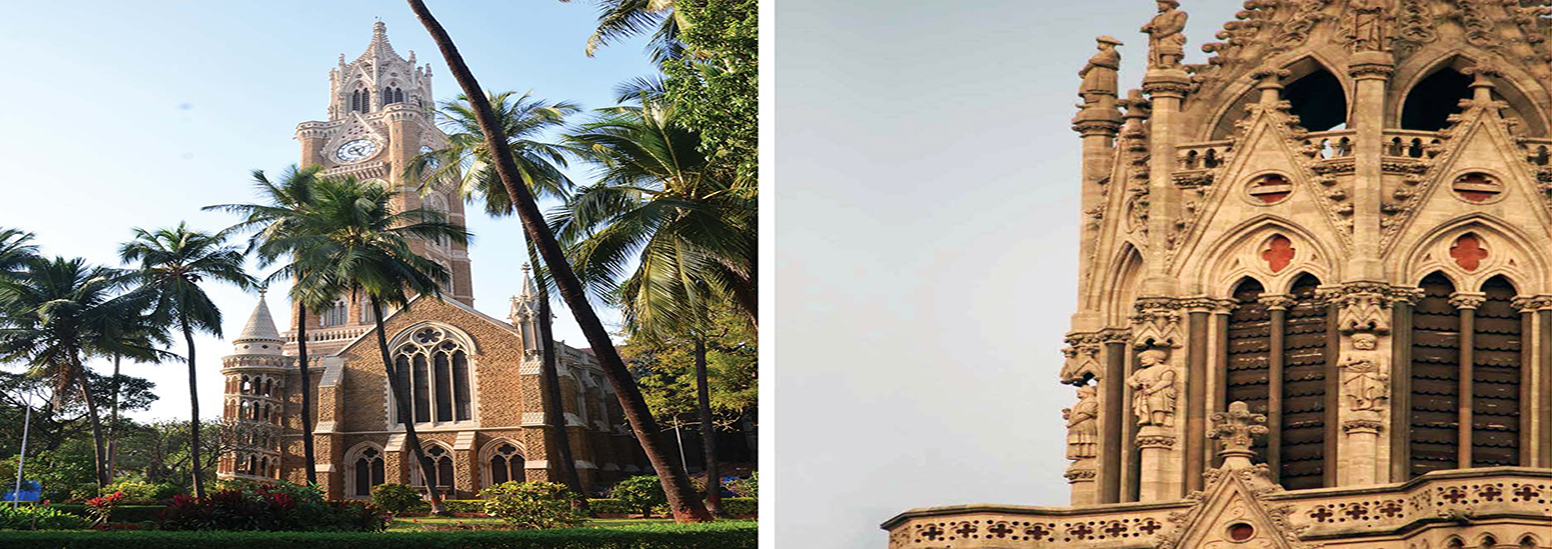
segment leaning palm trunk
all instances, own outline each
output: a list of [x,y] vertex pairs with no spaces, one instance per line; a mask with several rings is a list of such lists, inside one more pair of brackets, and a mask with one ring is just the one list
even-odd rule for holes
[[[555,351],[551,320],[552,314],[546,285],[541,277],[535,277],[539,279],[535,284],[539,302],[539,335],[542,357],[542,373],[550,406],[546,407],[546,423],[553,426],[554,439],[553,443],[557,449],[560,463],[561,477],[578,496],[573,502],[574,509],[587,511],[587,496],[574,461],[562,405],[563,397],[560,390],[557,357]],[[536,252],[531,243],[527,247],[531,263],[536,267],[540,266]]]
[[94,443],[94,472],[99,488],[105,487],[110,483],[106,471],[106,441],[96,404],[93,400],[84,368],[78,361],[74,368],[77,373],[75,381],[82,399],[86,405]]
[[384,330],[382,309],[376,295],[369,298],[373,311],[378,344],[386,375],[396,403],[396,413],[406,420],[402,422],[405,428],[405,444],[409,446],[416,462],[420,464],[420,469],[424,484],[427,489],[432,515],[445,515],[441,497],[437,490],[435,470],[433,463],[425,454],[414,426],[415,421],[411,413],[407,388],[401,385],[394,369]]
[[187,359],[191,414],[190,433],[190,461],[194,491],[197,497],[204,497],[205,493],[202,471],[202,463],[199,458],[201,448],[199,406],[196,377],[197,373],[195,346],[190,325],[186,314],[182,314],[180,318],[181,329],[186,340],[188,349]]
[[716,452],[715,431],[710,405],[707,360],[707,347],[705,339],[700,335],[696,335],[694,345],[698,410],[705,465],[706,483],[706,505],[708,512],[716,516],[722,516],[720,474]]
[[309,374],[309,358],[307,350],[307,325],[305,304],[298,303],[298,320],[297,324],[298,340],[298,367],[301,380],[301,417],[304,457],[307,482],[309,486],[318,486],[314,448],[312,416],[313,412]]
[[408,0],[409,5],[432,36],[469,101],[484,134],[486,147],[494,158],[496,170],[530,238],[535,244],[566,305],[573,314],[616,392],[625,414],[647,458],[658,473],[668,500],[668,504],[678,522],[703,522],[713,520],[690,484],[683,467],[669,459],[663,442],[658,437],[658,427],[637,385],[614,346],[606,330],[589,303],[581,283],[573,271],[528,188],[522,181],[511,151],[488,100],[445,30],[430,13],[422,0]]

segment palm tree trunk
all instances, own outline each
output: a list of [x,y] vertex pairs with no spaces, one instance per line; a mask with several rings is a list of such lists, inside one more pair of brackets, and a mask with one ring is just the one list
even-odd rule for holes
[[[552,442],[558,453],[560,471],[562,478],[579,497],[574,500],[574,509],[587,512],[587,493],[584,488],[572,454],[563,408],[563,397],[561,393],[551,320],[552,315],[547,288],[542,276],[536,276],[535,286],[539,301],[539,342],[541,346],[543,382],[546,386],[546,397],[549,401],[546,411],[546,423],[552,426]],[[527,247],[531,262],[536,268],[534,273],[539,274],[537,253],[531,243]]]
[[307,330],[306,309],[305,305],[299,303],[297,328],[298,338],[298,366],[301,379],[301,415],[304,459],[306,472],[306,480],[309,486],[318,486],[313,433],[312,415],[313,411],[311,390],[309,375],[309,358],[307,350]]
[[694,339],[694,347],[698,408],[706,477],[706,505],[708,512],[716,516],[722,516],[720,475],[716,453],[715,432],[710,404],[707,365],[707,346],[704,337],[696,335]]
[[407,419],[403,422],[405,430],[406,443],[411,449],[413,457],[420,466],[422,477],[427,490],[433,515],[445,515],[441,497],[437,490],[434,464],[426,457],[414,425],[415,421],[410,408],[408,390],[400,384],[391,359],[384,330],[382,309],[376,296],[369,296],[374,315],[378,345],[390,388],[394,396],[398,415]]
[[190,432],[190,461],[194,491],[197,497],[204,497],[205,493],[202,475],[202,464],[199,458],[201,446],[200,435],[200,424],[197,382],[196,350],[192,332],[186,313],[182,313],[180,317],[180,326],[187,343],[188,352],[187,357],[191,415]]
[[76,385],[87,408],[94,442],[94,471],[99,488],[105,487],[111,482],[106,473],[106,442],[96,404],[91,395],[86,373],[83,367],[76,358]]
[[113,359],[113,374],[110,419],[108,429],[107,456],[107,478],[114,478],[116,471],[117,443],[119,419],[119,406],[121,386],[120,374],[121,356],[115,352]]
[[523,184],[511,151],[488,100],[445,30],[431,14],[422,0],[408,0],[409,5],[432,36],[468,99],[484,135],[487,149],[495,158],[496,170],[515,207],[531,241],[535,244],[566,305],[574,316],[617,394],[625,414],[647,458],[658,474],[676,521],[683,523],[713,521],[691,486],[684,470],[669,458],[658,432],[658,427],[639,389],[589,302],[581,283],[573,271],[528,188]]

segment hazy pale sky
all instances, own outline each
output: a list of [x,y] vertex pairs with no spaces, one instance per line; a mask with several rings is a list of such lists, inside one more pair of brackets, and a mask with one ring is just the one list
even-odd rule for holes
[[[775,6],[776,334],[776,540],[781,548],[884,548],[888,539],[878,524],[908,508],[975,503],[1066,505],[1063,409],[1076,400],[1071,387],[1057,384],[1062,342],[1075,303],[1080,141],[1068,123],[1076,111],[1077,72],[1095,51],[1094,37],[1108,34],[1125,42],[1122,88],[1140,87],[1147,37],[1137,32],[1155,13],[1154,2],[1143,0],[849,0],[781,0]],[[1203,62],[1199,48],[1240,8],[1239,0],[1185,0],[1190,16],[1188,62]]]
[[[352,60],[367,48],[376,17],[387,25],[389,39],[401,56],[415,50],[420,64],[432,63],[437,101],[461,93],[427,34],[403,1],[71,1],[41,2],[0,0],[0,51],[6,52],[6,77],[0,87],[0,226],[34,231],[45,254],[84,258],[117,266],[116,248],[137,227],[164,227],[186,220],[195,228],[216,231],[234,222],[232,215],[198,210],[210,204],[254,201],[248,173],[255,168],[274,174],[299,160],[299,144],[293,139],[296,123],[326,118],[328,74],[342,53]],[[432,0],[427,4],[453,37],[472,70],[488,90],[533,90],[537,98],[574,100],[587,109],[612,106],[614,84],[653,72],[638,40],[611,46],[590,60],[582,52],[597,16],[590,2],[561,3],[551,0],[464,2]],[[477,238],[471,250],[476,306],[494,317],[505,318],[509,297],[517,292],[526,255],[516,219],[490,220],[471,206],[468,225]],[[185,365],[156,366],[125,366],[125,373],[155,380],[161,399],[139,419],[189,417]],[[197,337],[202,417],[220,416],[220,358],[232,351],[225,340]],[[228,286],[206,286],[224,313],[224,332],[238,334],[257,298]],[[582,347],[585,339],[561,308],[556,337]],[[282,291],[268,297],[283,331],[289,320]],[[585,183],[588,169],[573,168],[570,175]],[[109,371],[104,360],[90,365],[99,372]],[[619,315],[603,311],[607,323]]]

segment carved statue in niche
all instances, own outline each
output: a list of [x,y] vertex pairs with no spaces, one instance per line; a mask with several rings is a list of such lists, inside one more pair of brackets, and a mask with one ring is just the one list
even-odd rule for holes
[[1343,371],[1342,383],[1352,411],[1379,411],[1388,397],[1389,377],[1376,352],[1378,339],[1374,334],[1360,333],[1352,337],[1354,352],[1345,358],[1340,365]]
[[1347,13],[1345,41],[1352,52],[1370,51],[1382,51],[1387,49],[1387,32],[1388,7],[1391,0],[1355,0],[1353,9]]
[[1078,74],[1083,79],[1078,96],[1083,97],[1085,107],[1097,105],[1105,106],[1102,102],[1118,98],[1118,72],[1122,58],[1116,48],[1121,42],[1109,36],[1102,36],[1097,38],[1099,52],[1093,56]]
[[1178,393],[1176,386],[1177,373],[1173,367],[1167,363],[1168,354],[1164,351],[1156,349],[1149,349],[1138,354],[1139,368],[1128,380],[1128,385],[1135,390],[1133,398],[1133,410],[1138,419],[1138,425],[1156,425],[1166,427],[1173,427]]
[[1084,385],[1077,388],[1078,401],[1072,408],[1064,409],[1062,413],[1068,427],[1067,445],[1067,459],[1078,461],[1097,456],[1098,433],[1097,418],[1099,410],[1096,387]]
[[1177,0],[1159,0],[1157,4],[1159,12],[1148,24],[1141,28],[1141,32],[1150,35],[1148,68],[1153,69],[1166,69],[1179,68],[1183,59],[1186,38],[1183,33],[1189,16],[1178,9],[1180,4]]

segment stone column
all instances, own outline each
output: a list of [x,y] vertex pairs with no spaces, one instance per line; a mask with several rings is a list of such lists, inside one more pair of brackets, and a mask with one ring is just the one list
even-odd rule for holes
[[1449,300],[1460,312],[1459,352],[1459,378],[1458,393],[1459,413],[1458,417],[1459,427],[1458,443],[1459,449],[1458,469],[1467,469],[1472,467],[1473,417],[1474,401],[1473,394],[1474,359],[1474,329],[1475,311],[1485,300],[1485,294],[1473,292],[1456,292]]
[[1540,461],[1536,466],[1544,468],[1552,467],[1552,416],[1552,388],[1552,296],[1542,296],[1539,300],[1538,318],[1538,338],[1539,360],[1537,361],[1539,374],[1538,387],[1539,396],[1537,400],[1541,412],[1537,416]]
[[1176,493],[1180,483],[1176,470],[1180,460],[1174,455],[1177,444],[1175,429],[1156,425],[1145,425],[1140,428],[1136,442],[1140,450],[1141,458],[1139,485],[1139,502],[1167,501],[1178,497]]
[[1099,457],[1099,476],[1100,488],[1099,503],[1117,503],[1121,501],[1121,477],[1124,429],[1124,418],[1127,417],[1125,400],[1126,358],[1126,343],[1127,335],[1123,332],[1111,332],[1104,335],[1105,374],[1100,380],[1102,409],[1101,422],[1102,433]]
[[1188,333],[1186,387],[1184,392],[1185,430],[1184,465],[1183,469],[1185,488],[1187,492],[1204,489],[1203,473],[1207,464],[1208,446],[1206,437],[1208,415],[1211,411],[1207,388],[1208,349],[1211,340],[1208,328],[1209,314],[1216,304],[1213,300],[1202,298],[1188,302]]
[[1386,109],[1385,99],[1389,80],[1394,70],[1394,61],[1391,53],[1380,51],[1364,51],[1353,55],[1348,72],[1355,80],[1354,107],[1347,127],[1355,131],[1353,196],[1353,251],[1348,263],[1348,280],[1353,281],[1378,281],[1384,279],[1384,269],[1381,262],[1380,251],[1383,187],[1382,157],[1384,150],[1383,126]]
[[1283,405],[1285,328],[1287,309],[1295,304],[1289,296],[1272,295],[1261,296],[1259,301],[1268,307],[1270,314],[1268,412],[1266,462],[1269,468],[1271,482],[1280,483],[1282,412]]
[[1191,85],[1189,77],[1183,69],[1153,67],[1148,72],[1142,85],[1152,104],[1149,143],[1149,169],[1148,226],[1149,232],[1148,257],[1142,295],[1151,296],[1171,296],[1176,294],[1178,280],[1168,274],[1165,258],[1178,237],[1175,223],[1180,214],[1180,194],[1174,186],[1173,175],[1178,165],[1176,146],[1180,131],[1181,105]]
[[1388,482],[1402,482],[1410,478],[1410,439],[1411,387],[1412,313],[1416,298],[1421,297],[1420,290],[1413,288],[1391,288],[1392,325],[1396,327],[1391,339],[1392,372],[1391,377],[1391,403],[1389,449],[1390,465]]

